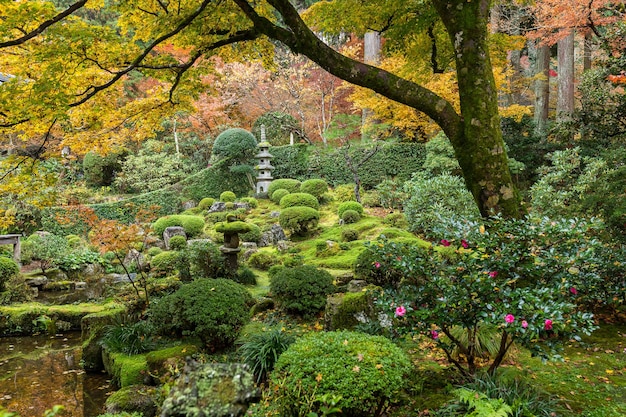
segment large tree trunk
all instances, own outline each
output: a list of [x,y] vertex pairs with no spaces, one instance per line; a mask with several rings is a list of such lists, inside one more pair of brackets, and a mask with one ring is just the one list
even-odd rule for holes
[[549,86],[550,54],[550,48],[546,45],[538,46],[536,50],[536,63],[535,74],[540,75],[535,82],[534,88],[535,96],[534,116],[535,128],[535,132],[540,135],[546,132],[549,110],[549,104],[550,90]]
[[558,42],[558,88],[557,111],[557,121],[566,121],[572,118],[574,110],[574,30],[569,35]]
[[409,106],[429,116],[440,126],[451,141],[463,172],[467,187],[473,195],[481,214],[486,217],[499,212],[506,217],[517,217],[521,215],[519,195],[512,182],[501,132],[497,103],[497,94],[487,46],[487,24],[490,0],[478,0],[469,2],[465,0],[432,0],[437,12],[442,19],[455,49],[461,109],[461,115],[457,114],[450,102],[426,88],[381,69],[357,61],[343,55],[324,44],[303,21],[288,0],[267,0],[280,13],[287,28],[281,27],[258,15],[246,0],[234,0],[253,22],[256,30],[287,45],[293,52],[305,55],[332,74],[353,84],[368,88],[388,98]]
[[488,216],[500,211],[506,215],[515,217],[520,215],[519,195],[512,182],[502,135],[498,111],[497,92],[488,50],[487,37],[487,26],[490,4],[490,0],[480,0],[469,2],[462,0],[445,1],[441,0],[434,0],[433,3],[446,28],[454,48],[456,61],[463,129],[457,137],[449,137],[453,145],[467,185],[474,197],[483,216]]

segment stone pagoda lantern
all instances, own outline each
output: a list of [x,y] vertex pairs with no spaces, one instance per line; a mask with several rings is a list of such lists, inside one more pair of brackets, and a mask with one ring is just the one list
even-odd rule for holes
[[273,167],[270,162],[273,157],[268,150],[271,145],[266,139],[265,126],[261,125],[261,141],[258,145],[260,151],[255,157],[258,161],[256,168],[257,172],[256,193],[261,194],[267,193],[269,186],[273,179],[272,175]]

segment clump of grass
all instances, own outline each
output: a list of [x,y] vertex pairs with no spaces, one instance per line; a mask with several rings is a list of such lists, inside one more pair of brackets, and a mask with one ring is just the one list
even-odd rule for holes
[[131,317],[125,316],[116,323],[107,327],[101,342],[102,345],[111,352],[122,353],[129,355],[134,355],[144,353],[153,350],[156,344],[153,340],[152,335],[154,332],[154,327],[146,320],[134,321]]
[[248,336],[239,349],[243,362],[249,365],[255,376],[257,382],[265,381],[272,370],[280,355],[295,341],[295,337],[285,332],[280,328],[274,328],[267,331],[256,333]]

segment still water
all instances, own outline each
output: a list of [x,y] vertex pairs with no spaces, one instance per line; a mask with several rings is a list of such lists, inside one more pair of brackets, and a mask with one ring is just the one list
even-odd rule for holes
[[79,332],[69,332],[52,336],[7,337],[0,338],[0,406],[9,411],[16,412],[23,417],[41,417],[46,409],[50,409],[55,405],[62,405],[66,408],[63,416],[76,417],[94,417],[102,413],[106,397],[115,389],[110,385],[107,374],[86,373],[80,368],[81,342]]

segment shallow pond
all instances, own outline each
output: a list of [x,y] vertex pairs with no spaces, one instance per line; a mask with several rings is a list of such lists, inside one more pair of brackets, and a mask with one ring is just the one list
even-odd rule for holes
[[7,337],[0,338],[0,406],[12,412],[17,412],[23,417],[41,417],[46,409],[50,409],[55,405],[64,405],[66,412],[63,416],[76,417],[93,417],[103,413],[103,406],[108,393],[113,391],[106,374],[85,373],[80,367],[81,343],[79,331],[51,336]]

